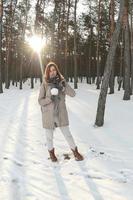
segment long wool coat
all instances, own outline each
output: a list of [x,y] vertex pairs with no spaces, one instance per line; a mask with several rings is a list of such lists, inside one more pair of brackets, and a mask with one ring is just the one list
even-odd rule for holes
[[[42,122],[43,128],[49,129],[53,129],[55,127],[54,122],[54,103],[51,99],[51,91],[50,93],[51,88],[50,84],[47,84],[47,87],[44,82],[42,82],[39,93],[38,102],[39,103],[41,107],[42,117]],[[59,93],[60,100],[59,101],[59,105],[58,110],[59,108],[59,114],[58,118],[59,124],[56,125],[60,127],[62,126],[66,126],[69,125],[68,115],[66,107],[65,98],[66,95],[73,97],[76,95],[75,91],[65,80],[65,89],[64,91]]]

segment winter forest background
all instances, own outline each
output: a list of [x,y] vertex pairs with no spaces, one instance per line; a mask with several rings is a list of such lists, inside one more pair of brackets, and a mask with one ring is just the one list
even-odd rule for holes
[[[115,200],[128,200],[132,199],[133,165],[132,157],[133,149],[133,127],[132,123],[133,115],[133,35],[133,0],[13,0],[0,0],[0,137],[1,163],[0,168],[2,172],[0,178],[0,200],[21,200],[37,199],[41,200],[48,199],[52,200],[57,199],[76,199]],[[78,95],[73,99],[67,97],[67,103],[71,126],[72,131],[80,146],[86,160],[78,166],[75,164],[74,160],[64,161],[61,151],[64,147],[62,144],[64,139],[58,140],[59,136],[55,136],[59,152],[59,156],[61,161],[60,166],[54,166],[50,164],[43,146],[45,140],[42,127],[40,110],[37,101],[40,84],[42,83],[43,79],[42,75],[49,60],[57,63],[62,73],[66,79],[76,91]],[[57,179],[51,178],[51,172],[53,172]],[[81,181],[81,186],[77,180]],[[51,185],[50,189],[47,185]],[[53,195],[51,192],[52,187]]]
[[[117,75],[118,87],[118,91],[122,88],[125,90],[123,100],[129,100],[133,90],[133,35],[132,31],[133,5],[133,1],[117,1],[113,0],[109,1],[71,1],[72,0],[64,1],[32,1],[28,0],[22,1],[1,1],[0,8],[0,84],[0,92],[3,92],[2,84],[5,83],[5,88],[9,89],[11,84],[15,85],[22,89],[23,85],[27,78],[31,78],[31,88],[34,88],[34,82],[37,77],[42,81],[41,71],[43,71],[46,63],[50,60],[52,60],[58,63],[66,79],[72,81],[74,77],[74,88],[77,88],[77,81],[83,82],[82,81],[85,77],[88,84],[95,83],[97,89],[101,89],[101,97],[99,100],[99,105],[96,120],[96,125],[100,126],[103,125],[104,106],[105,104],[108,84],[110,89],[109,94],[114,93],[114,80]],[[106,69],[104,77],[102,76],[106,67]],[[100,80],[104,80],[102,85]]]
[[[133,90],[133,35],[132,31],[133,5],[133,1],[117,1],[113,0],[109,1],[70,1],[33,1],[28,0],[22,1],[10,1],[1,1],[0,10],[0,44],[1,48],[0,59],[0,92],[3,93],[2,83],[5,83],[5,88],[9,88],[11,83],[17,86],[19,81],[19,88],[22,89],[23,83],[27,78],[31,78],[31,88],[34,87],[35,78],[39,78],[42,82],[42,74],[45,64],[50,60],[57,62],[66,79],[72,81],[74,76],[74,88],[77,88],[78,80],[82,81],[85,77],[88,84],[95,83],[97,89],[101,89],[98,110],[95,124],[99,126],[103,125],[104,111],[108,85],[110,89],[110,94],[114,93],[114,82],[116,75],[119,86],[118,85],[118,90],[122,88],[125,90],[123,100],[129,100]],[[36,35],[42,39],[41,43],[45,43],[40,50],[41,45],[33,35]],[[103,79],[103,83],[101,88],[101,80]],[[103,77],[104,69],[105,71],[104,77]],[[78,15],[78,10],[80,14]]]

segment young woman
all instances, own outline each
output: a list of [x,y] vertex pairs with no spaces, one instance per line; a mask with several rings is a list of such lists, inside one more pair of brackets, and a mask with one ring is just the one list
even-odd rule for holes
[[60,72],[58,66],[53,62],[49,62],[51,63],[48,63],[45,69],[44,75],[44,79],[41,85],[38,99],[38,103],[41,105],[42,119],[43,128],[45,128],[48,152],[49,152],[51,160],[54,162],[58,161],[57,160],[57,156],[56,158],[53,145],[53,138],[54,128],[59,127],[72,151],[76,160],[79,161],[83,160],[83,156],[78,152],[78,149],[71,134],[69,127],[68,113],[67,112],[65,101],[65,96],[68,95],[72,97],[74,97],[76,93],[75,92],[66,81]]

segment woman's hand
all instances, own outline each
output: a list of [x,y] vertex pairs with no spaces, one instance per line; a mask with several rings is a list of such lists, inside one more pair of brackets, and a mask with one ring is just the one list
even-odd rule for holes
[[60,81],[59,86],[59,90],[63,92],[65,91],[66,83],[65,84],[65,79],[64,79]]
[[60,84],[64,87],[66,86],[65,80],[64,78],[61,82],[60,80]]

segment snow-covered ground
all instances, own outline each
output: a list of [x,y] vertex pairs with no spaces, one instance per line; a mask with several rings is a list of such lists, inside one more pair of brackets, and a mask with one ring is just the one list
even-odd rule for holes
[[[108,95],[106,107],[105,123],[103,127],[99,128],[94,127],[99,91],[95,89],[95,85],[79,84],[79,89],[75,91],[77,94],[74,98],[68,97],[66,101],[69,115],[70,125],[70,129],[80,151],[84,155],[85,160],[79,162],[75,161],[67,143],[59,129],[57,128],[54,134],[54,144],[57,155],[59,159],[59,163],[54,165],[48,158],[49,156],[47,150],[45,136],[45,131],[42,127],[42,119],[40,107],[38,101],[39,88],[40,84],[39,79],[35,86],[35,89],[31,89],[27,82],[22,90],[13,86],[8,90],[4,88],[4,93],[0,95],[0,200],[82,200],[132,200],[133,196],[133,98],[129,101],[122,101],[123,91],[116,91],[114,95]],[[63,153],[69,153],[71,160],[64,160]]]

